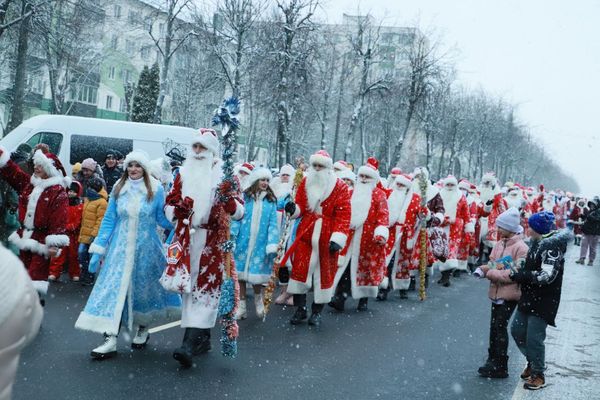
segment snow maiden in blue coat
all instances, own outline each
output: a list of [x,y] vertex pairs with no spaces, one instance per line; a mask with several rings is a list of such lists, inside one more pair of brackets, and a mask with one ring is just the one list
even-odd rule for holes
[[132,348],[143,348],[149,339],[147,327],[158,320],[175,319],[180,315],[181,300],[178,294],[166,292],[158,282],[166,263],[162,245],[157,232],[157,225],[167,230],[172,228],[163,211],[165,199],[164,191],[160,183],[150,176],[149,170],[150,162],[147,155],[140,151],[134,151],[127,155],[124,163],[126,169],[123,175],[113,188],[107,210],[97,236],[89,250],[93,255],[89,267],[90,271],[95,270],[103,256],[104,261],[96,282],[85,307],[75,324],[76,328],[104,334],[105,340],[103,344],[93,350],[91,354],[93,358],[102,359],[111,357],[116,354],[117,337],[121,324],[131,331],[135,328],[137,333],[132,342]]
[[277,199],[269,185],[272,176],[270,171],[264,167],[253,170],[249,179],[249,186],[244,192],[245,213],[242,220],[232,222],[231,231],[236,243],[234,255],[236,267],[240,283],[240,304],[236,315],[236,319],[246,319],[246,282],[253,285],[257,317],[262,318],[264,314],[263,297],[262,293],[263,285],[269,281],[272,271],[274,258],[279,240],[279,226],[277,216]]

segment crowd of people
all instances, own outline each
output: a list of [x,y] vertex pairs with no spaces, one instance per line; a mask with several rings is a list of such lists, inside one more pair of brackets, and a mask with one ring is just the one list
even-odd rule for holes
[[[72,167],[73,175],[68,177],[59,159],[44,145],[11,153],[0,147],[0,171],[5,225],[0,240],[17,254],[42,298],[49,282],[58,280],[65,269],[72,281],[93,286],[87,302],[74,326],[103,335],[103,342],[90,353],[94,359],[107,359],[117,354],[117,337],[123,328],[134,333],[131,346],[140,350],[149,342],[149,326],[180,319],[184,333],[182,343],[172,355],[184,367],[191,367],[193,358],[211,349],[210,332],[216,323],[226,262],[234,262],[233,275],[240,284],[235,316],[239,321],[248,318],[247,289],[252,286],[255,315],[263,319],[270,301],[264,287],[276,276],[280,290],[274,302],[295,307],[289,323],[321,326],[324,306],[343,312],[349,299],[355,299],[357,311],[367,311],[369,298],[385,302],[393,289],[405,300],[413,291],[423,297],[436,268],[441,274],[437,283],[446,288],[463,272],[490,280],[491,319],[488,359],[479,370],[481,376],[497,378],[507,377],[508,323],[514,312],[511,334],[529,363],[521,376],[529,390],[545,386],[545,326],[554,325],[560,297],[564,258],[571,231],[582,251],[578,263],[594,264],[600,231],[600,200],[583,198],[561,190],[547,191],[542,184],[537,189],[512,182],[501,184],[493,173],[486,173],[478,184],[451,175],[434,182],[424,166],[407,173],[396,166],[384,179],[374,157],[357,169],[344,161],[334,161],[326,151],[318,150],[305,161],[272,170],[247,163],[237,165],[235,185],[223,180],[218,137],[212,129],[201,129],[193,136],[184,164],[150,159],[144,151],[134,150],[125,156],[113,150],[107,153],[102,167],[91,157]],[[166,265],[178,262],[177,290],[170,290],[164,283]],[[236,244],[230,256],[224,244],[230,240]],[[312,291],[312,304],[308,307],[308,293]],[[0,323],[9,314],[0,312]],[[22,328],[29,332],[35,324]]]

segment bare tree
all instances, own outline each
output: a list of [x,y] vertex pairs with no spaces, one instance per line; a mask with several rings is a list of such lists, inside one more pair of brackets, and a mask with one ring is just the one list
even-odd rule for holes
[[[148,32],[160,54],[162,59],[160,81],[160,90],[156,105],[154,116],[154,123],[160,123],[162,118],[162,110],[165,98],[167,94],[169,84],[168,80],[171,62],[174,55],[188,39],[189,37],[197,34],[192,25],[181,20],[180,16],[184,10],[190,11],[192,0],[162,0],[157,11],[151,19]],[[164,21],[164,37],[162,32],[154,33],[155,22],[159,19]]]

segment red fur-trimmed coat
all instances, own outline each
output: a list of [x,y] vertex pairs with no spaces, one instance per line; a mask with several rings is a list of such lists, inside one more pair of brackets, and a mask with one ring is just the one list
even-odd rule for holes
[[378,288],[386,273],[386,245],[375,242],[375,237],[380,236],[387,241],[389,234],[388,226],[389,216],[386,192],[378,187],[375,187],[372,192],[368,214],[363,224],[351,230],[348,242],[343,252],[350,263],[351,273],[351,283],[352,297],[358,299],[365,297],[376,297]]
[[582,228],[583,224],[584,216],[587,211],[587,207],[582,207],[575,205],[569,216],[569,222],[573,223],[573,228],[574,234],[579,236],[583,234]]
[[345,247],[349,232],[349,226],[351,215],[350,195],[347,185],[337,177],[332,186],[327,189],[329,193],[315,210],[309,209],[306,187],[306,178],[304,178],[298,188],[295,199],[296,210],[292,218],[302,218],[296,230],[297,234],[291,254],[292,270],[287,292],[294,294],[302,294],[307,293],[311,286],[314,286],[314,301],[320,305],[329,302],[333,294],[333,284],[338,265],[339,252],[329,252],[330,242],[334,242],[342,247]]
[[50,261],[48,257],[49,246],[61,248],[69,245],[69,238],[66,232],[68,197],[65,188],[68,182],[64,177],[52,177],[45,179],[41,179],[26,173],[15,163],[7,158],[8,154],[4,151],[0,157],[0,175],[19,193],[18,212],[18,218],[22,227],[12,234],[8,239],[21,251],[20,257],[33,281],[47,281]]
[[456,207],[456,214],[452,220],[447,214],[442,224],[446,231],[448,236],[449,255],[447,261],[440,266],[440,271],[456,268],[466,270],[467,266],[466,263],[468,255],[470,236],[474,231],[474,227],[471,221],[471,217],[469,211],[469,207],[465,197],[461,196],[458,201]]
[[485,239],[487,247],[493,247],[493,246],[497,240],[497,232],[496,221],[499,215],[508,209],[508,206],[501,193],[499,193],[494,196],[492,205],[487,205],[482,202],[478,207],[478,213],[479,217],[487,217],[488,221],[488,230]]

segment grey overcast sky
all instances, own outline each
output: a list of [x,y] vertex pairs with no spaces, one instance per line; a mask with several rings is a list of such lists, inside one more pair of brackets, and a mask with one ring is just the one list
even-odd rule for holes
[[530,126],[532,133],[563,168],[577,179],[584,194],[591,196],[600,193],[600,0],[364,0],[322,0],[323,8],[320,14],[330,22],[341,22],[343,13],[356,14],[360,6],[361,15],[368,12],[386,25],[411,26],[417,21],[425,31],[433,27],[448,47],[455,46],[459,51],[456,61],[460,83],[473,88],[480,87],[517,105],[520,120]]

